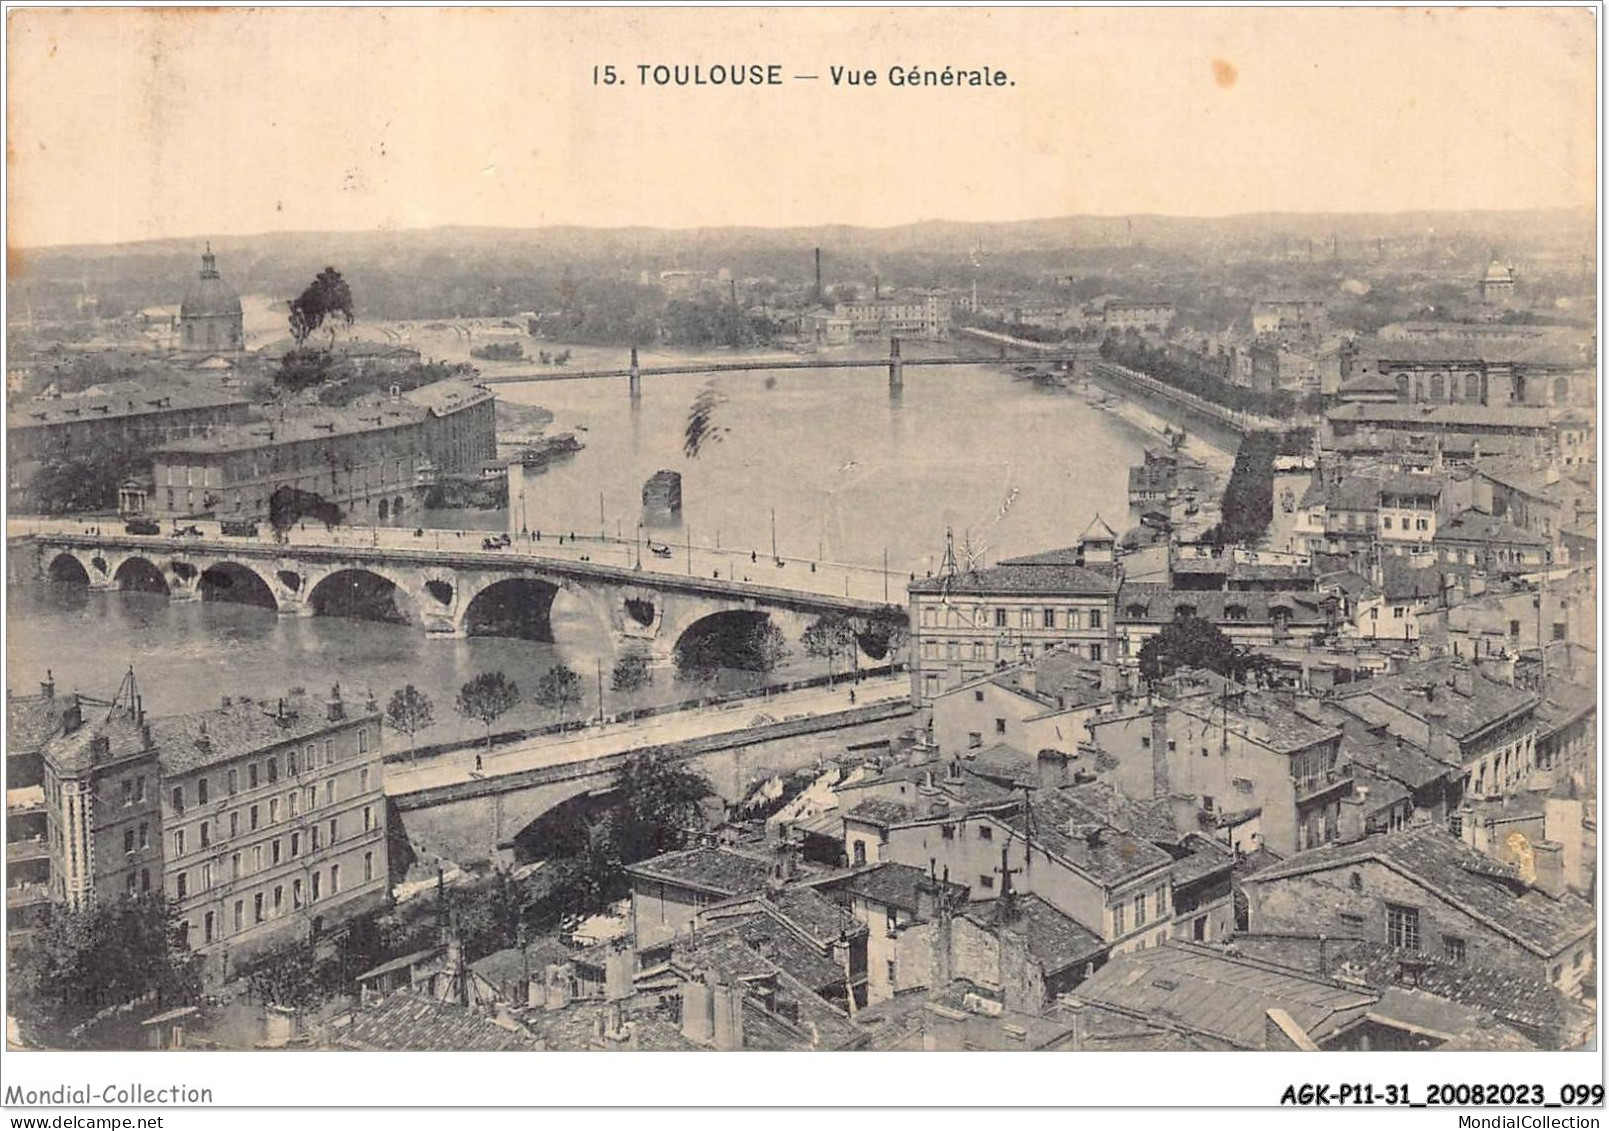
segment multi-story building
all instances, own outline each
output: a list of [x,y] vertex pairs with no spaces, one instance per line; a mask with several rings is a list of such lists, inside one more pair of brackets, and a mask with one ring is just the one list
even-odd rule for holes
[[1565,890],[1558,844],[1538,841],[1534,881],[1489,858],[1440,827],[1428,825],[1324,847],[1275,864],[1244,878],[1251,931],[1361,938],[1388,946],[1405,958],[1421,955],[1543,980],[1566,994],[1577,995],[1594,970],[1596,916],[1591,903]]
[[1342,729],[1301,711],[1291,698],[1235,687],[1214,695],[1198,687],[1172,698],[1158,698],[1138,709],[1094,718],[1089,724],[1096,748],[1116,761],[1110,779],[1117,790],[1134,799],[1156,799],[1170,805],[1180,827],[1197,826],[1215,830],[1215,835],[1237,851],[1250,852],[1261,846],[1281,856],[1338,839],[1342,835],[1341,804],[1352,791],[1352,776],[1340,757]]
[[1546,568],[1551,560],[1549,546],[1544,538],[1504,520],[1472,508],[1456,515],[1441,526],[1431,543],[1441,569],[1460,578],[1467,584],[1471,576],[1482,575],[1490,578],[1505,577],[1537,572]]
[[350,716],[337,691],[322,705],[301,694],[271,703],[240,699],[194,714],[148,719],[131,679],[111,706],[67,711],[60,734],[44,745],[44,787],[53,899],[74,909],[162,890],[190,947],[209,959],[209,975],[222,978],[229,968],[284,942],[312,936],[385,901],[389,886],[379,715],[373,704]]
[[355,914],[384,904],[389,886],[380,720],[373,702],[351,715],[336,688],[324,704],[302,694],[272,703],[234,700],[212,710],[154,720],[152,728],[159,751],[163,871],[166,894],[192,949],[216,958],[221,971],[287,942],[316,936]]
[[1338,617],[1336,603],[1329,595],[1309,591],[1285,592],[1179,589],[1155,582],[1124,582],[1116,599],[1118,662],[1125,669],[1135,669],[1146,640],[1161,633],[1172,622],[1193,617],[1211,622],[1239,647],[1315,644],[1335,631]]
[[1449,767],[1450,805],[1462,797],[1500,796],[1523,787],[1535,768],[1537,695],[1490,674],[1492,668],[1449,658],[1411,665],[1398,673],[1339,688],[1333,701],[1336,706],[1369,724],[1399,735]]
[[265,518],[273,492],[285,486],[317,495],[355,514],[385,519],[415,500],[414,490],[429,483],[433,474],[477,475],[483,462],[496,456],[494,396],[482,386],[452,378],[401,393],[373,404],[226,429],[166,445],[156,452],[150,510],[166,517],[212,515],[225,519]]
[[1116,640],[1114,621],[1116,595],[1115,532],[1097,517],[1074,547],[1004,561],[997,567],[964,571],[948,568],[936,576],[918,579],[909,586],[913,640],[911,650],[912,695],[917,702],[928,702],[942,691],[1059,646],[1096,665],[1114,659]]
[[940,340],[949,338],[952,306],[950,298],[942,292],[930,291],[915,296],[880,298],[839,302],[830,310],[818,310],[810,316],[813,335],[817,341],[840,344],[857,340],[897,337],[907,337]]
[[1328,329],[1329,321],[1325,301],[1316,299],[1269,299],[1256,301],[1251,308],[1251,324],[1255,335],[1289,335],[1306,336],[1324,333]]
[[1131,329],[1141,331],[1164,332],[1171,326],[1175,316],[1175,309],[1173,303],[1118,300],[1106,301],[1102,313],[1102,321],[1106,328],[1120,332]]
[[1380,484],[1378,508],[1378,536],[1384,552],[1395,555],[1422,553],[1428,552],[1437,532],[1437,513],[1442,494],[1442,484],[1436,479],[1426,475],[1393,476]]

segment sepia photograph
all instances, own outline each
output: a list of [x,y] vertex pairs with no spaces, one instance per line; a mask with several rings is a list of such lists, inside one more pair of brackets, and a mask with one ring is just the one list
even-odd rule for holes
[[[1343,1104],[1597,1108],[1604,1100],[1598,1021],[1598,8],[1282,8],[7,8],[5,345],[5,992],[8,1107],[210,1106],[201,1083],[84,1085],[71,1055],[249,1050],[232,1072],[278,1075],[276,1052],[1095,1052],[1050,1073],[1093,1089],[1040,1102],[1148,1104],[1145,1055],[1166,1052],[1514,1052],[1488,1070],[1372,1071]],[[1233,1094],[1273,1106],[1304,1080],[1353,1079],[1357,1060],[1321,1058]],[[418,1082],[368,1080],[352,1102],[411,1103]],[[805,1065],[777,1059],[764,1075],[791,1092]],[[1548,1054],[1573,1051],[1591,1068],[1552,1076]]]

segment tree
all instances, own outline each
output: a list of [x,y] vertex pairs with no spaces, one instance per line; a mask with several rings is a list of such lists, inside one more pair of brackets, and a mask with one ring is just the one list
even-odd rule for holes
[[491,726],[501,716],[516,706],[521,698],[517,685],[500,671],[480,673],[461,687],[455,705],[457,712],[463,717],[480,721],[485,726],[487,751],[491,750]]
[[699,801],[714,794],[710,783],[701,775],[687,768],[682,761],[661,751],[637,754],[621,769],[615,789],[619,800],[608,821],[609,856],[629,864],[681,846],[689,830],[698,824]]
[[191,953],[166,899],[158,893],[134,899],[116,899],[81,912],[54,905],[27,945],[14,951],[10,993],[12,1010],[27,1041],[53,1047],[81,1046],[95,1042],[86,1032],[105,1010],[149,997],[153,1002],[149,1014],[194,1001],[200,992],[199,958]]
[[291,335],[300,348],[313,333],[328,323],[333,331],[336,318],[340,316],[349,327],[354,321],[353,300],[349,286],[334,267],[326,267],[298,297],[290,302],[289,324]]
[[536,703],[545,709],[555,712],[561,723],[570,709],[579,704],[582,698],[580,676],[565,663],[557,663],[539,678],[535,695]]
[[858,643],[854,627],[847,617],[834,614],[823,614],[815,619],[801,636],[801,643],[807,655],[827,662],[830,686],[833,681],[837,658],[842,655],[855,656],[858,650]]
[[1140,675],[1150,684],[1182,668],[1201,668],[1236,678],[1246,669],[1247,657],[1216,625],[1200,617],[1186,616],[1169,623],[1159,633],[1145,641],[1139,652]]
[[269,503],[270,523],[276,533],[283,534],[303,519],[311,518],[333,528],[342,522],[343,514],[339,506],[326,500],[316,493],[304,491],[287,485],[276,489],[270,497]]
[[611,675],[611,690],[628,693],[634,693],[647,687],[653,680],[647,657],[627,655],[619,659],[614,666]]
[[433,703],[427,694],[418,690],[414,685],[410,684],[395,691],[386,709],[386,721],[398,732],[406,735],[409,740],[410,753],[414,750],[416,737],[419,733],[432,727],[435,723]]

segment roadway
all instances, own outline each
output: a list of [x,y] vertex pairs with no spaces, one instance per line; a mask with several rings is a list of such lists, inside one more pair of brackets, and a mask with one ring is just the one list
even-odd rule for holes
[[[533,531],[512,540],[508,548],[486,549],[485,539],[498,536],[498,531],[431,528],[421,530],[384,526],[346,526],[328,530],[315,521],[293,527],[278,544],[267,522],[259,523],[257,537],[223,536],[218,520],[165,521],[163,536],[128,536],[123,518],[54,518],[22,516],[7,519],[7,538],[67,535],[81,537],[112,536],[164,547],[200,541],[212,552],[222,545],[249,545],[266,550],[278,545],[329,550],[384,550],[417,554],[490,555],[532,563],[591,564],[670,578],[689,578],[742,583],[779,590],[868,603],[905,605],[907,575],[866,566],[758,553],[757,549],[654,541],[666,554],[652,553],[649,540],[570,532]],[[200,538],[177,538],[169,533],[175,526],[200,530]]]
[[470,745],[414,762],[387,764],[384,775],[387,795],[398,796],[468,781],[490,779],[531,770],[589,761],[623,752],[747,730],[761,713],[778,722],[793,718],[829,715],[858,707],[909,700],[911,684],[906,674],[868,678],[857,684],[845,682],[833,688],[817,687],[719,705],[687,709],[645,719],[596,725],[561,735],[542,736],[486,753],[484,744]]

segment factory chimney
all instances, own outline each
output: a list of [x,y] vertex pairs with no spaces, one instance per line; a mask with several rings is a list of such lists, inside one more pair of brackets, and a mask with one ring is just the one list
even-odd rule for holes
[[819,304],[825,301],[822,283],[822,263],[821,250],[818,245],[814,250],[815,282],[815,301]]

